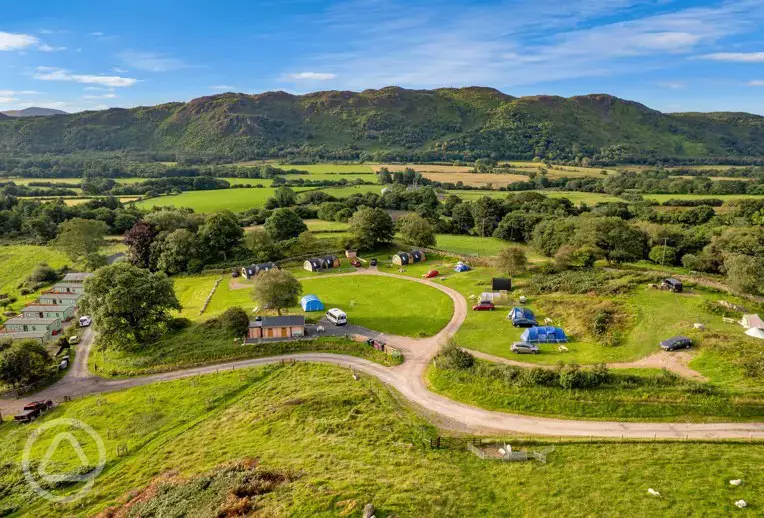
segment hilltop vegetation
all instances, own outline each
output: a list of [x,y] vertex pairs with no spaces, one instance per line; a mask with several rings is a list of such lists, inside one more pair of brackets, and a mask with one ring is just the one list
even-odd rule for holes
[[195,99],[190,102],[47,117],[13,119],[4,117],[0,125],[0,151],[8,153],[70,153],[88,151],[169,152],[240,160],[265,157],[310,157],[326,159],[429,160],[473,159],[483,157],[513,159],[569,159],[586,157],[604,161],[648,160],[660,157],[744,157],[764,154],[764,118],[751,114],[663,114],[640,104],[601,94],[567,98],[544,96],[515,98],[490,88],[415,90],[391,87],[360,92],[323,91],[299,96],[278,92],[250,95],[230,93]]

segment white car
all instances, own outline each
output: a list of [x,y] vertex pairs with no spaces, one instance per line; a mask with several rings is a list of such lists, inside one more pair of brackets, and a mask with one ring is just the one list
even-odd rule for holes
[[331,308],[325,315],[327,320],[332,323],[338,326],[346,325],[347,321],[347,315],[341,310],[337,308]]
[[68,344],[73,345],[75,345],[79,343],[80,341],[80,337],[76,335],[75,335],[68,338]]
[[92,318],[89,316],[81,316],[79,320],[79,327],[87,327],[91,325],[92,323]]

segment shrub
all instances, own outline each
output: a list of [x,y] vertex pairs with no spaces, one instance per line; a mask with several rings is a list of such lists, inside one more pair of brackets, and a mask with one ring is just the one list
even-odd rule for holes
[[52,373],[54,365],[49,354],[43,345],[35,341],[27,340],[12,344],[0,354],[0,381],[17,386],[32,383],[46,377]]
[[59,275],[57,271],[45,263],[40,263],[32,272],[26,280],[33,283],[49,283],[57,281],[59,279]]
[[223,329],[231,335],[235,337],[240,337],[246,335],[248,331],[249,322],[249,318],[246,312],[240,307],[233,307],[226,310],[219,318],[222,329]]
[[668,265],[672,265],[676,264],[677,258],[677,249],[671,246],[657,245],[651,249],[648,256],[651,261],[657,264]]
[[451,340],[441,351],[436,359],[437,368],[457,370],[465,370],[470,368],[474,365],[475,359],[471,354],[461,349],[457,343]]
[[551,386],[556,385],[559,381],[558,373],[552,370],[539,367],[534,368],[526,369],[524,371],[519,379],[521,385],[530,386],[538,385],[541,386]]

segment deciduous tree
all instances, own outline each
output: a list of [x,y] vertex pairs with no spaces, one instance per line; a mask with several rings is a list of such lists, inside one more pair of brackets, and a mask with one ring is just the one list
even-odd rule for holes
[[506,272],[509,276],[511,278],[526,271],[528,263],[528,261],[524,250],[518,247],[509,247],[500,251],[494,261],[495,266],[499,271]]
[[291,273],[286,270],[275,269],[260,273],[257,277],[252,292],[252,297],[261,307],[269,309],[276,309],[280,316],[282,309],[298,305],[298,298],[302,291],[302,285]]
[[55,247],[61,249],[74,261],[86,260],[90,254],[98,254],[99,250],[105,245],[104,237],[108,229],[107,225],[101,221],[78,218],[74,218],[63,223],[59,227],[59,235],[53,242]]
[[420,247],[433,247],[436,243],[435,230],[429,222],[418,214],[413,213],[404,216],[398,220],[397,225],[402,238],[405,243]]
[[349,221],[351,233],[359,248],[368,249],[374,248],[376,245],[391,242],[394,235],[394,225],[391,216],[384,210],[380,208],[361,207],[353,215]]
[[266,220],[264,228],[273,239],[277,241],[281,241],[297,237],[303,232],[308,230],[306,225],[297,213],[291,209],[285,208],[279,208],[274,210],[270,217]]

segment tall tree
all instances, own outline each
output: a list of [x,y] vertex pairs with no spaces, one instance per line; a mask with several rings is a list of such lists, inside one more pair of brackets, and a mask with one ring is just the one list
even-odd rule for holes
[[281,241],[297,237],[308,229],[300,216],[294,210],[287,208],[277,208],[265,222],[264,228],[273,239],[277,241]]
[[152,273],[124,261],[98,269],[93,276],[85,281],[85,293],[80,302],[81,312],[92,316],[95,328],[98,332],[98,346],[117,350],[121,350],[145,346],[160,337],[166,330],[166,324],[171,319],[170,311],[182,309],[173,289],[173,282],[163,273]]
[[454,206],[452,210],[452,225],[457,232],[461,234],[468,234],[475,225],[475,221],[472,215],[471,203],[465,202]]
[[260,273],[257,277],[252,292],[252,298],[259,306],[269,309],[276,309],[280,316],[282,309],[298,305],[298,298],[302,291],[302,286],[298,280],[287,270],[274,270],[276,269]]
[[148,268],[151,260],[151,246],[156,234],[155,229],[146,221],[139,220],[133,226],[124,236],[123,242],[128,248],[128,256],[133,265],[143,268]]
[[271,237],[264,229],[256,228],[247,233],[245,240],[246,247],[252,251],[255,262],[263,262],[274,261],[280,258],[281,253]]
[[83,260],[88,261],[93,261],[93,256],[97,256],[99,251],[105,244],[104,237],[108,229],[107,225],[101,221],[78,218],[74,218],[63,223],[59,226],[59,235],[54,241],[54,246],[65,252],[72,260],[77,261]]
[[222,257],[224,261],[228,259],[228,252],[240,246],[243,242],[244,232],[235,215],[229,211],[224,211],[210,215],[199,228],[198,237],[200,247],[206,256],[212,260],[216,260]]
[[181,228],[169,234],[161,243],[159,249],[159,257],[157,263],[157,268],[169,274],[174,274],[186,271],[189,262],[197,256],[196,249],[196,236],[191,231]]
[[418,214],[412,213],[400,218],[397,223],[398,228],[404,242],[419,247],[433,247],[436,243],[435,230],[429,222]]
[[494,264],[497,270],[507,273],[511,279],[515,275],[521,274],[527,270],[528,261],[524,249],[517,247],[509,247],[500,251],[494,260]]
[[641,260],[645,255],[647,238],[643,232],[620,219],[609,217],[586,217],[580,219],[575,234],[574,240],[579,246],[587,245],[599,249],[608,263],[617,263]]
[[37,341],[25,340],[6,345],[0,343],[0,382],[13,386],[20,386],[35,382],[51,374],[54,366],[51,358],[45,347]]
[[361,207],[353,215],[349,221],[350,227],[350,232],[357,244],[359,248],[369,249],[373,248],[378,244],[391,243],[394,235],[394,225],[391,216],[384,210],[380,208]]

